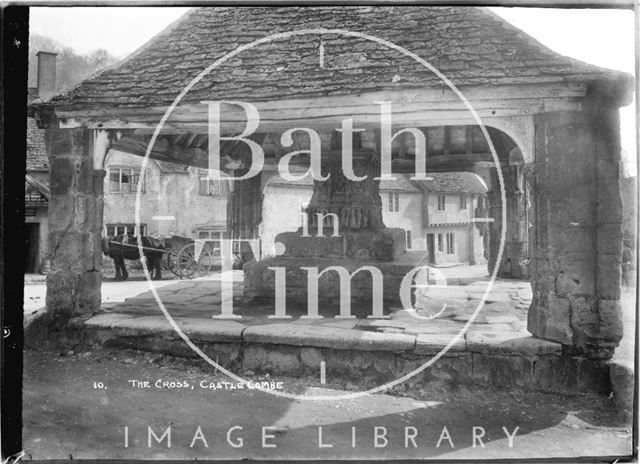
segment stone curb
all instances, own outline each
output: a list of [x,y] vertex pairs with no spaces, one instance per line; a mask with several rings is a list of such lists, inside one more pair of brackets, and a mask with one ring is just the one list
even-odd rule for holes
[[[258,325],[247,325],[237,321],[227,320],[183,318],[179,317],[174,319],[185,334],[195,342],[215,342],[250,343],[314,347],[348,350],[403,352],[413,352],[419,355],[432,355],[438,353],[448,345],[455,334],[410,334],[361,331],[336,327],[278,323]],[[453,354],[463,352],[512,356],[559,356],[563,353],[561,343],[544,340],[520,333],[483,331],[474,329],[469,331],[448,349]],[[110,330],[117,336],[131,337],[136,336],[143,337],[156,336],[169,339],[180,339],[179,335],[175,332],[167,320],[160,316],[139,316],[111,313],[94,316],[78,326],[96,330]]]
[[[451,341],[452,334],[421,334],[413,335],[359,331],[337,327],[277,323],[249,326],[237,321],[208,319],[176,318],[176,322],[198,347],[222,365],[233,370],[297,375],[316,371],[322,360],[326,362],[328,375],[341,376],[368,388],[398,377],[421,366]],[[467,338],[456,341],[444,356],[407,383],[407,388],[431,384],[455,387],[463,384],[501,389],[520,388],[530,391],[570,394],[583,393],[610,394],[612,385],[617,401],[627,405],[634,392],[625,387],[632,385],[633,370],[602,361],[564,355],[559,344],[516,333],[470,331]],[[137,317],[132,315],[110,313],[98,315],[86,321],[75,319],[70,326],[80,337],[80,343],[129,348],[187,358],[197,358],[197,354],[185,344],[162,316]]]

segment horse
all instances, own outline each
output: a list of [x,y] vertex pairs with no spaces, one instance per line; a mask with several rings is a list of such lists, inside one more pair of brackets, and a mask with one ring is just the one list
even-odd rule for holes
[[[125,280],[129,277],[124,260],[126,259],[131,260],[140,259],[136,237],[129,235],[105,236],[102,241],[102,248],[103,254],[113,259],[116,272],[115,280]],[[161,263],[165,246],[161,240],[146,236],[141,236],[141,242],[144,249],[143,254],[145,258],[149,271],[152,275],[153,280],[161,280]]]

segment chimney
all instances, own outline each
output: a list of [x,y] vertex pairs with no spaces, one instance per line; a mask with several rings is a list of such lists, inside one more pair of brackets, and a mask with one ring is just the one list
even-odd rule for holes
[[57,53],[42,51],[38,51],[36,55],[38,59],[37,78],[37,85],[39,98],[47,99],[56,93],[55,87],[56,83],[56,61]]

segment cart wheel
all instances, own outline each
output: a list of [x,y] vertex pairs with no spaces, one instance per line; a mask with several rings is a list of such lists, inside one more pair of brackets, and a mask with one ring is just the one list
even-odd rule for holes
[[176,264],[179,274],[181,277],[190,279],[196,277],[201,277],[207,275],[213,265],[213,256],[208,246],[204,246],[196,260],[195,243],[190,243],[181,248],[177,255]]
[[173,252],[171,252],[167,254],[167,266],[170,271],[175,275],[178,277],[182,277],[180,270],[178,266],[178,254]]

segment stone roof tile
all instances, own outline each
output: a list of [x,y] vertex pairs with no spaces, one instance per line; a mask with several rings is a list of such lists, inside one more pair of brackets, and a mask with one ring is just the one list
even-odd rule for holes
[[32,118],[27,118],[27,145],[26,168],[28,172],[49,172],[49,165],[48,158],[45,147],[44,133],[44,129],[38,129],[35,120]]
[[[485,8],[462,7],[387,6],[381,7],[206,7],[193,9],[122,62],[51,100],[52,105],[68,110],[132,107],[167,106],[193,78],[218,59],[240,46],[272,34],[304,29],[333,28],[365,33],[405,47],[435,66],[457,86],[546,83],[551,82],[580,83],[613,79],[627,79],[628,75],[580,62],[553,52]],[[237,54],[208,75],[192,88],[183,101],[187,103],[197,103],[204,99],[244,99],[250,101],[277,99],[285,95],[290,98],[348,94],[357,92],[406,88],[440,87],[444,85],[437,76],[408,57],[383,45],[360,38],[334,34],[309,34],[274,40]],[[324,49],[324,66],[319,65],[320,43]]]
[[412,181],[427,191],[437,193],[462,193],[487,194],[487,187],[483,180],[475,173],[467,172],[442,172],[440,173],[426,173],[429,180],[419,181]]

